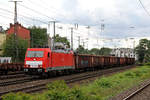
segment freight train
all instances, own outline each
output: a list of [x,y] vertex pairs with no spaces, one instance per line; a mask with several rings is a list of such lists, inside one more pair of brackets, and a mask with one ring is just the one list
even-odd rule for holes
[[134,58],[120,57],[106,56],[90,55],[76,54],[72,51],[56,50],[52,50],[49,48],[28,48],[25,56],[24,67],[24,72],[28,73],[29,74],[50,74],[56,72],[68,72],[73,71],[97,69],[113,67],[121,66],[130,65],[134,64],[135,60]]

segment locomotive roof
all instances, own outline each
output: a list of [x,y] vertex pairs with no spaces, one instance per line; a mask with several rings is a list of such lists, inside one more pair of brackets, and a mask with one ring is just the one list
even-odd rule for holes
[[28,50],[34,50],[38,51],[41,50],[43,51],[48,50],[52,50],[49,48],[28,48]]

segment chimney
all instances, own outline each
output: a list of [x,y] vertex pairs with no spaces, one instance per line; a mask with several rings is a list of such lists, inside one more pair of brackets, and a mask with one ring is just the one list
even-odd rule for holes
[[12,25],[14,24],[10,23],[10,27],[14,26]]

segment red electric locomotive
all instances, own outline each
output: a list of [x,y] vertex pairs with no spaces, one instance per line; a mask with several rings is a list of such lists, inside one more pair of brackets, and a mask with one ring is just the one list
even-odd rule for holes
[[75,67],[74,60],[73,55],[74,57],[73,52],[69,51],[68,53],[68,51],[56,50],[53,51],[49,48],[28,48],[26,53],[24,65],[24,71],[27,72],[31,73],[36,72],[40,73],[45,72],[57,71],[61,70],[70,69],[75,69]]

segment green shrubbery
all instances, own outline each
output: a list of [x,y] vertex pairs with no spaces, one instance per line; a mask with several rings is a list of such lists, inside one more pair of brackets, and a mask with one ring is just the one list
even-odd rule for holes
[[103,88],[108,88],[112,87],[112,81],[107,79],[107,78],[104,77],[99,80],[96,80],[95,82],[95,86],[97,86]]
[[144,64],[146,67],[146,65],[150,66],[150,62]]
[[7,94],[2,97],[3,99],[4,100],[32,100],[32,96],[31,95],[19,92],[19,93],[14,94],[16,93],[11,93]]
[[48,91],[46,91],[40,94],[31,94],[33,95],[22,93],[16,93],[18,94],[10,93],[8,94],[3,96],[3,100],[104,100],[108,99],[113,96],[133,86],[138,84],[144,80],[150,78],[150,66],[140,66],[142,67],[135,68],[129,71],[118,73],[114,75],[107,77],[103,77],[96,80],[94,82],[87,85],[76,86],[72,88],[70,88],[66,85],[64,81],[56,81],[47,85]]
[[7,94],[2,97],[3,99],[4,100],[87,100],[87,98],[83,93],[79,87],[77,87],[77,86],[70,89],[65,83],[64,81],[56,81],[52,83],[47,85],[48,91],[45,92],[41,94],[31,94],[33,95],[22,93],[11,93]]
[[82,97],[82,91],[78,88],[76,87],[71,89],[66,85],[64,81],[58,81],[54,82],[50,84],[48,84],[47,88],[48,86],[48,92],[46,94],[47,100],[85,100],[84,97],[83,95]]
[[86,96],[84,96],[84,95],[80,89],[78,88],[80,87],[75,87],[71,89],[66,85],[64,81],[56,81],[50,84],[48,84],[47,88],[48,86],[48,92],[46,94],[47,100],[86,100]]

